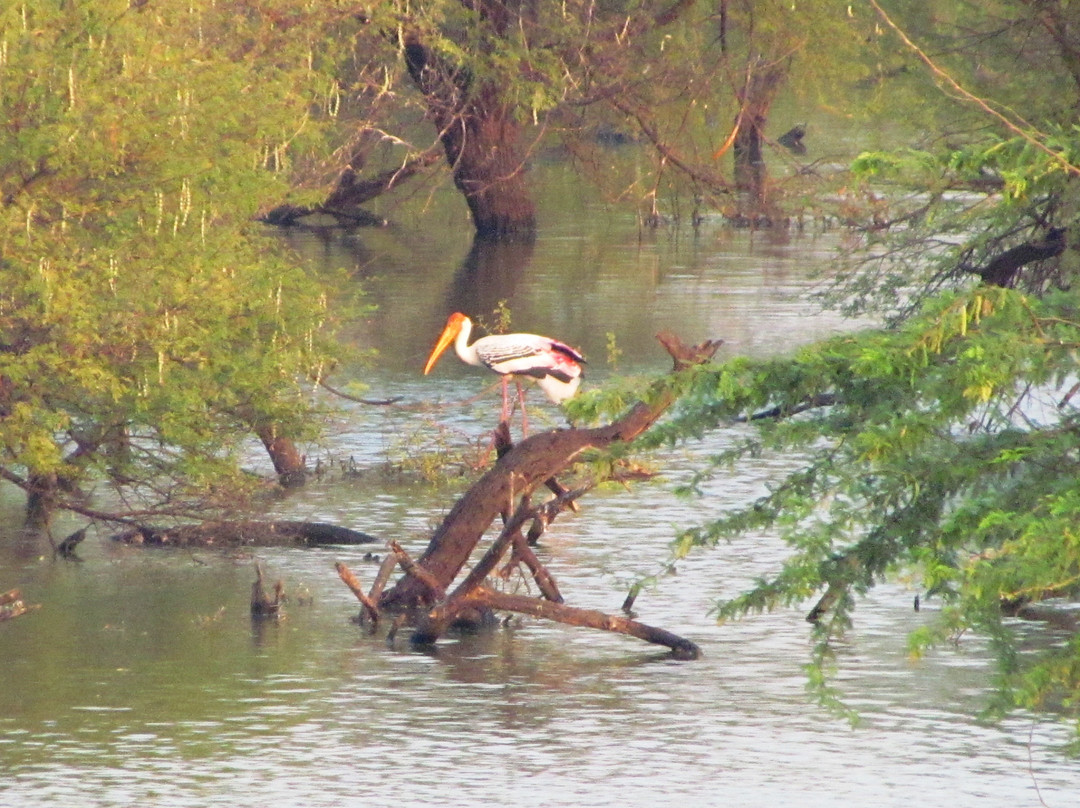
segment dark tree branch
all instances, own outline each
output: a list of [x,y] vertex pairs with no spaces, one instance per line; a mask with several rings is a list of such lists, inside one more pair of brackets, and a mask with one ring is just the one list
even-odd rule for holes
[[1006,250],[982,267],[968,268],[968,271],[978,275],[988,285],[1007,287],[1013,286],[1020,271],[1026,265],[1058,256],[1065,251],[1066,243],[1066,228],[1050,228],[1042,241],[1028,241],[1010,249]]
[[663,645],[671,649],[677,657],[684,659],[698,659],[701,655],[700,648],[693,642],[665,630],[647,625],[623,616],[610,615],[599,611],[579,608],[541,599],[503,593],[481,587],[473,591],[468,601],[469,606],[484,606],[492,609],[525,614],[574,626],[586,627],[624,634],[655,644]]

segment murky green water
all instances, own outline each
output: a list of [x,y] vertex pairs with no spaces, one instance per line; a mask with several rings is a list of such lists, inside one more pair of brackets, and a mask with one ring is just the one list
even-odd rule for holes
[[[0,627],[0,806],[389,806],[393,805],[732,806],[1023,806],[1079,804],[1080,769],[1055,751],[1069,733],[1050,719],[1018,714],[1001,726],[983,727],[970,717],[986,699],[989,653],[977,636],[915,663],[905,656],[905,634],[933,614],[911,610],[914,591],[901,582],[881,587],[859,609],[839,681],[865,721],[854,729],[806,701],[803,670],[809,636],[802,612],[781,612],[719,627],[708,618],[709,605],[771,567],[784,552],[773,536],[754,535],[692,560],[636,603],[640,619],[687,636],[703,647],[704,659],[682,664],[633,639],[520,619],[489,634],[448,639],[429,652],[363,634],[349,619],[358,609],[332,569],[342,559],[369,582],[376,568],[362,548],[257,550],[255,556],[306,603],[292,602],[280,624],[252,625],[247,611],[253,556],[210,552],[147,552],[112,546],[96,535],[83,544],[81,564],[4,552],[0,560],[0,590],[18,586],[41,610]],[[453,403],[481,390],[488,380],[450,357],[427,379],[418,370],[449,308],[482,313],[507,298],[517,329],[549,333],[583,348],[591,360],[588,383],[600,383],[611,371],[605,360],[610,333],[621,353],[618,372],[662,372],[667,361],[651,335],[668,327],[690,340],[724,337],[723,353],[771,354],[848,326],[807,303],[812,269],[828,262],[839,233],[787,237],[712,229],[641,236],[633,222],[560,190],[560,202],[542,210],[542,235],[533,249],[507,248],[466,261],[471,246],[464,209],[454,197],[437,196],[423,227],[404,209],[397,229],[336,239],[307,235],[294,240],[307,261],[354,270],[380,308],[351,334],[382,351],[379,367],[354,371],[373,395]],[[671,453],[662,482],[588,495],[581,513],[558,520],[540,548],[569,603],[616,612],[634,575],[652,570],[674,531],[759,492],[784,459],[771,457],[715,483],[705,499],[687,504],[669,493],[699,451],[714,450],[731,436],[716,435],[708,446]],[[349,458],[360,469],[375,467],[438,416],[462,435],[482,436],[489,402],[423,414],[411,409],[348,406],[327,446],[310,448],[330,469],[320,479],[274,504],[274,513],[347,525],[419,548],[453,500],[453,491],[342,473],[337,461]],[[0,521],[17,522],[19,502],[0,502]],[[1031,626],[1031,642],[1055,641],[1044,629]]]

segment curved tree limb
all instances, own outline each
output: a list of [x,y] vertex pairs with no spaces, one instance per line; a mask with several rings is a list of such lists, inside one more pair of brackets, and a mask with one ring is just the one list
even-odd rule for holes
[[[666,646],[681,658],[696,658],[700,652],[695,644],[678,636],[622,616],[613,616],[565,605],[552,576],[530,550],[521,529],[532,520],[530,535],[537,532],[584,490],[566,491],[541,506],[533,506],[530,499],[535,490],[573,463],[581,452],[631,440],[647,430],[676,399],[676,392],[666,380],[659,380],[620,419],[601,427],[563,429],[537,434],[502,452],[494,466],[461,497],[436,530],[423,554],[414,561],[391,541],[391,547],[407,573],[393,587],[377,598],[377,609],[404,613],[424,608],[413,642],[432,643],[457,619],[495,609],[510,611],[622,633]],[[523,561],[530,569],[544,597],[538,598],[494,592],[484,584],[512,548],[511,564]],[[686,346],[671,333],[657,335],[673,359],[675,372],[710,359],[721,343],[713,340],[697,346]],[[505,525],[478,562],[451,593],[446,594],[490,526],[502,514]]]
[[[632,440],[652,426],[675,400],[676,394],[661,380],[652,386],[645,396],[618,420],[606,426],[555,430],[534,435],[520,442],[502,456],[457,502],[434,533],[427,548],[417,560],[443,587],[448,587],[456,577],[489,527],[515,498],[528,496],[540,485],[567,468],[585,451]],[[686,346],[672,334],[664,333],[657,337],[673,357],[675,371],[709,360],[721,343],[711,340],[698,346]],[[381,608],[399,609],[432,604],[427,588],[408,578],[403,578],[382,596]]]

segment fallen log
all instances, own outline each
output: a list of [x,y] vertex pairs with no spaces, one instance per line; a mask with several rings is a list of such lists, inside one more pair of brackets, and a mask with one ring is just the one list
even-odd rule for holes
[[[556,581],[529,548],[529,539],[521,531],[531,521],[530,537],[536,539],[548,523],[586,490],[568,491],[556,482],[556,475],[572,465],[582,452],[632,440],[652,426],[677,397],[676,386],[665,379],[652,384],[643,397],[619,419],[604,427],[562,429],[536,434],[513,446],[504,445],[494,466],[460,498],[434,532],[425,551],[415,560],[393,542],[390,548],[405,572],[391,589],[369,596],[379,612],[398,613],[393,632],[406,615],[419,615],[413,642],[434,643],[453,624],[463,618],[505,610],[576,625],[623,633],[670,648],[680,658],[693,659],[701,654],[697,646],[684,638],[624,617],[564,605]],[[539,598],[495,592],[485,583],[509,551],[513,554],[504,572],[522,562],[542,590]],[[690,348],[670,334],[657,335],[673,358],[675,372],[710,359],[721,343],[713,340]],[[504,528],[457,587],[449,589],[492,524],[501,516]],[[533,492],[544,485],[558,493],[555,499],[535,507],[530,503]]]
[[293,546],[314,547],[328,545],[357,545],[380,542],[376,537],[351,529],[318,522],[292,521],[214,521],[163,528],[142,525],[112,536],[114,541],[131,545],[170,547]]

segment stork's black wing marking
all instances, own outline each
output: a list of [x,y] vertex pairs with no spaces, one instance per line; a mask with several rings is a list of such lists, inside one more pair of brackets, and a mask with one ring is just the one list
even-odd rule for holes
[[586,364],[586,361],[582,355],[569,346],[554,340],[551,344],[551,348],[555,351],[564,355],[576,362],[582,364]]

